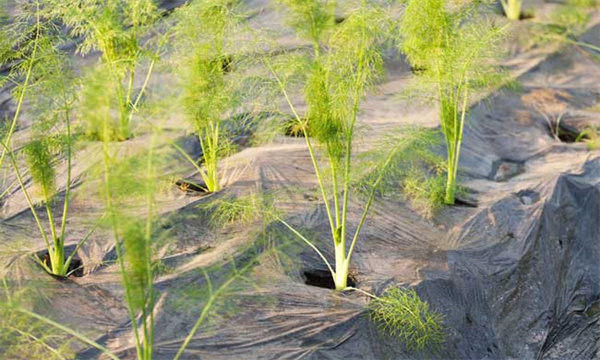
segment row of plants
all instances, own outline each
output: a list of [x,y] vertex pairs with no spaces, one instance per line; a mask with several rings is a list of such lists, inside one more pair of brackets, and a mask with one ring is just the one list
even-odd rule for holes
[[[241,0],[196,0],[168,17],[150,0],[81,0],[76,6],[60,0],[25,0],[17,2],[18,14],[12,20],[3,16],[0,42],[0,67],[7,67],[1,83],[10,86],[17,107],[2,132],[0,167],[6,158],[14,176],[5,181],[4,196],[17,186],[21,190],[44,242],[47,256],[34,255],[34,259],[47,273],[69,277],[75,270],[73,260],[80,248],[101,230],[113,237],[137,358],[147,360],[154,358],[155,309],[159,292],[153,286],[157,274],[156,240],[162,237],[158,225],[157,195],[170,180],[163,175],[173,152],[182,155],[199,173],[202,183],[198,187],[211,194],[222,190],[227,169],[222,160],[232,151],[226,121],[257,107],[284,116],[303,135],[324,206],[334,251],[332,262],[316,242],[272,207],[264,207],[264,200],[246,202],[245,213],[279,222],[318,254],[331,274],[336,291],[365,291],[348,286],[350,263],[372,206],[383,187],[395,186],[390,175],[405,158],[418,136],[407,132],[385,145],[383,154],[366,166],[358,165],[355,143],[362,102],[384,76],[385,50],[394,45],[418,71],[411,88],[419,91],[419,96],[439,105],[441,134],[445,142],[446,161],[428,159],[429,139],[414,169],[435,164],[436,179],[428,189],[441,188],[433,200],[447,205],[455,204],[461,143],[472,96],[502,85],[507,77],[496,64],[508,28],[496,26],[481,14],[487,9],[480,1],[402,0],[400,17],[394,17],[396,5],[371,0],[337,2],[333,0],[276,0],[279,8],[296,35],[310,46],[289,49],[269,38],[268,33],[249,26]],[[412,291],[394,288],[379,296],[367,293],[373,319],[381,323],[386,331],[405,341],[410,349],[421,350],[444,341],[441,319]],[[69,239],[70,207],[74,198],[72,164],[81,146],[99,146],[100,161],[87,172],[103,209],[81,239]],[[159,101],[153,106],[154,76],[161,65],[178,79],[173,100],[183,108],[182,115],[195,130],[203,154],[196,160],[174,141],[168,150],[161,146],[166,136],[160,119],[168,116]],[[28,320],[18,319],[31,327],[32,320],[70,336],[112,358],[119,357],[95,341],[21,305],[5,279],[5,295],[1,307]],[[174,359],[179,359],[225,289],[243,276],[238,272],[217,288],[207,275],[209,299]],[[91,70],[80,71],[69,61],[68,49],[74,46],[78,55],[98,60]],[[24,118],[32,119],[27,143],[15,146],[13,136]],[[143,149],[128,149],[128,140],[138,135],[146,138]],[[360,221],[351,225],[349,216],[355,203],[362,202]],[[405,181],[401,187],[423,195],[420,182]],[[282,116],[255,116],[261,120],[281,122]],[[53,353],[54,340],[41,341]],[[76,244],[69,255],[64,249],[69,242]],[[13,325],[9,332],[28,332]],[[56,174],[65,169],[64,184]],[[429,179],[428,171],[420,172],[421,179]],[[28,335],[39,339],[34,329]],[[35,186],[28,186],[28,174]]]

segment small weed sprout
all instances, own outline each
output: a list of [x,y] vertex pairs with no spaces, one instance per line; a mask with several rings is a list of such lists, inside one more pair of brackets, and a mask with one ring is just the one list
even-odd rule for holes
[[455,199],[456,183],[463,133],[471,95],[475,90],[492,86],[500,82],[499,72],[493,61],[499,55],[499,47],[505,34],[506,27],[499,28],[489,24],[487,19],[477,19],[478,4],[460,4],[452,6],[446,0],[409,0],[400,24],[401,48],[414,68],[424,69],[416,78],[416,84],[433,89],[434,99],[439,103],[441,128],[445,138],[448,160],[448,176],[444,202],[448,205],[454,204]]
[[539,89],[541,90],[536,90],[522,97],[525,104],[530,106],[543,117],[547,124],[554,139],[560,142],[560,125],[562,120],[569,110],[566,102],[561,100],[570,98],[570,95],[562,91],[555,91],[548,89]]
[[[221,188],[222,174],[219,174],[219,161],[228,145],[224,135],[225,131],[223,123],[224,116],[236,107],[235,85],[229,73],[236,70],[237,64],[231,53],[238,46],[235,42],[239,19],[236,13],[236,2],[228,0],[209,0],[194,2],[178,10],[179,20],[176,31],[178,42],[176,47],[179,54],[177,68],[183,89],[182,102],[187,118],[194,127],[198,135],[202,150],[201,167],[195,159],[187,157],[197,169],[202,177],[207,192],[218,192]],[[185,155],[182,149],[175,147]]]
[[388,289],[379,297],[371,295],[373,298],[370,302],[368,308],[370,317],[379,327],[380,331],[394,338],[401,340],[409,351],[421,351],[427,349],[436,349],[443,343],[445,336],[442,323],[442,315],[438,313],[431,311],[427,302],[422,301],[414,290],[394,287]]
[[206,209],[210,214],[209,221],[209,225],[214,228],[222,228],[234,225],[245,226],[249,225],[259,218],[264,219],[270,212],[264,198],[253,192],[252,194],[239,197],[234,196],[230,196],[216,200],[208,205]]
[[444,174],[435,174],[431,175],[424,171],[419,169],[412,169],[403,182],[403,191],[405,196],[409,199],[416,210],[422,212],[426,217],[431,218],[443,207],[445,191],[445,182],[446,178]]

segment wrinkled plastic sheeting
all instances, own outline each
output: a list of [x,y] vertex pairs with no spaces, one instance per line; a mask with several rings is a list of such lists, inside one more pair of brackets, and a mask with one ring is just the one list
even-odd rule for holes
[[[188,346],[189,356],[210,359],[391,359],[599,359],[600,353],[600,159],[584,160],[589,156],[579,147],[562,144],[552,139],[548,127],[534,119],[522,123],[515,108],[523,108],[519,94],[494,95],[474,108],[464,139],[463,156],[461,160],[462,176],[469,186],[476,182],[485,197],[482,204],[445,236],[435,233],[428,222],[411,219],[408,209],[389,209],[378,203],[352,259],[361,288],[379,293],[387,287],[421,280],[414,288],[433,310],[443,314],[447,337],[442,349],[435,352],[411,353],[398,341],[381,334],[369,320],[365,308],[368,299],[357,293],[337,294],[329,290],[306,286],[297,272],[260,265],[260,272],[272,277],[272,285],[241,295],[239,313],[198,333]],[[321,209],[305,215],[300,224],[311,223],[311,230],[321,235],[314,240],[327,258],[332,258],[332,250],[327,238],[325,215]],[[501,184],[488,177],[496,161],[527,163],[526,174]],[[320,259],[308,249],[294,257],[300,267],[325,270]],[[542,66],[523,76],[527,83],[547,75]],[[170,359],[177,347],[159,346],[157,354],[161,359]],[[598,89],[583,86],[582,92],[594,98]],[[408,277],[404,268],[418,268],[418,276]],[[598,64],[586,63],[587,70],[592,77]],[[350,223],[356,222],[358,213],[350,215]],[[564,158],[574,166],[564,166]],[[566,69],[555,65],[554,71]],[[588,60],[576,59],[579,64]]]
[[[480,210],[447,239],[455,244],[445,253],[447,268],[428,267],[421,270],[422,281],[414,288],[433,310],[443,313],[447,337],[441,351],[410,354],[399,341],[382,334],[368,318],[365,309],[368,300],[361,294],[350,292],[339,294],[329,290],[304,285],[297,269],[285,271],[263,261],[259,266],[261,274],[268,274],[269,284],[235,295],[239,311],[234,315],[206,327],[193,338],[186,353],[191,358],[222,359],[427,359],[596,359],[600,354],[600,235],[597,230],[600,219],[600,158],[586,163],[582,174],[558,174],[553,181],[536,189],[542,200],[525,204],[517,194],[510,194],[490,206]],[[384,288],[399,284],[394,278],[400,273],[399,256],[393,261],[386,239],[370,239],[369,247],[362,247],[353,260],[360,273],[358,286],[380,293]],[[156,354],[159,359],[171,359],[181,342],[164,333]],[[320,260],[310,252],[303,251],[295,256],[301,268],[322,268]],[[324,242],[327,257],[332,252]],[[372,257],[380,258],[380,262],[369,262]],[[168,323],[173,317],[158,320]]]
[[[586,163],[584,174],[578,175],[565,174],[558,177],[553,187],[539,190],[548,194],[548,201],[526,206],[514,195],[483,211],[463,227],[464,243],[473,243],[473,237],[489,236],[489,245],[447,252],[450,271],[446,274],[427,274],[428,278],[437,278],[424,281],[418,287],[419,292],[434,308],[441,309],[445,316],[445,325],[451,330],[449,342],[454,345],[456,358],[467,359],[485,358],[496,359],[594,359],[600,356],[600,314],[597,309],[600,301],[600,234],[597,229],[600,218],[600,159]],[[497,231],[481,233],[482,226],[494,221]],[[507,219],[496,219],[503,214]]]

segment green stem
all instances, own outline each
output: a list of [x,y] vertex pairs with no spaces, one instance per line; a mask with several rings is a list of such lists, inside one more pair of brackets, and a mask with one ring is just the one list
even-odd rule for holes
[[154,211],[155,178],[154,155],[153,151],[156,139],[155,133],[152,134],[150,145],[147,164],[147,170],[149,178],[147,182],[148,186],[146,194],[147,215],[145,232],[146,250],[146,265],[148,284],[147,305],[144,307],[149,309],[149,321],[147,338],[145,344],[146,355],[148,360],[152,360],[153,354],[154,332],[154,278],[152,270],[152,260],[151,255],[152,251],[151,247],[152,233],[152,226]]
[[204,169],[201,168],[197,163],[197,162],[192,159],[180,146],[175,143],[172,143],[173,147],[181,153],[185,158],[187,160],[193,165],[200,174],[202,178],[205,182],[206,184],[208,181],[208,177]]
[[42,185],[42,189],[46,211],[53,241],[53,251],[49,254],[51,259],[51,265],[54,274],[59,275],[66,275],[66,269],[63,269],[64,257],[64,241],[57,236],[56,226],[54,220],[53,211],[50,204],[50,196],[47,192],[44,185]]
[[600,47],[590,44],[586,42],[571,40],[572,39],[567,39],[566,41],[571,44],[590,49],[595,51],[600,52]]
[[108,130],[108,125],[106,119],[104,123],[103,160],[104,170],[104,188],[107,213],[110,215],[113,234],[115,241],[115,246],[126,297],[128,311],[132,325],[132,329],[137,353],[140,360],[143,354],[138,332],[137,319],[134,312],[133,303],[133,298],[131,292],[131,285],[128,280],[124,258],[121,249],[118,232],[118,227],[112,201],[112,195],[110,189],[110,176],[109,161],[110,159],[108,145],[108,138],[106,137]]
[[[65,116],[67,131],[67,175],[62,217],[61,224],[60,234],[60,238],[64,244],[65,238],[67,217],[70,201],[70,193],[72,173],[72,136],[71,131],[70,106],[66,102],[66,94],[67,93],[63,92],[63,97],[65,102],[64,106]],[[64,78],[61,77],[63,84],[63,90],[65,90]],[[69,264],[65,263],[66,268],[68,268]]]
[[328,261],[321,251],[313,244],[287,222],[280,218],[278,218],[278,221],[282,223],[285,226],[297,236],[314,250],[324,262],[331,274],[334,279],[336,278],[336,273],[333,269]]
[[156,62],[156,59],[152,58],[154,59],[151,61],[149,69],[147,73],[142,87],[139,93],[136,98],[135,102],[132,105],[132,110],[129,115],[129,122],[131,122],[133,117],[134,112],[138,111],[137,107],[149,83],[150,78],[153,72],[154,67]]
[[[314,150],[306,129],[303,126],[304,136],[319,185],[325,206],[333,238],[335,239],[337,235],[333,217],[326,190],[321,170],[318,164]],[[268,69],[275,78],[286,101],[296,120],[300,124],[302,124],[302,120],[291,100],[283,82],[272,67],[270,63],[265,58],[265,63]]]
[[[340,290],[346,287],[350,258],[345,255],[348,209],[349,197],[351,181],[350,176],[352,152],[353,133],[358,114],[360,98],[363,88],[365,65],[365,47],[363,46],[359,55],[359,63],[357,68],[353,102],[350,126],[347,130],[346,149],[346,158],[344,172],[344,189],[342,209],[342,213],[341,230],[339,236],[338,243],[336,243],[336,270],[338,277],[336,284],[336,290]],[[338,256],[342,257],[338,259]]]
[[0,142],[0,146],[6,149],[16,174],[17,180],[26,199],[28,205],[31,211],[35,221],[42,236],[50,256],[52,257],[52,252],[53,250],[50,244],[48,237],[35,208],[35,207],[24,184],[21,173],[19,169],[13,152],[7,148],[6,144]]
[[389,153],[386,159],[383,164],[379,168],[380,172],[378,177],[374,183],[368,198],[367,203],[364,210],[356,230],[354,236],[347,254],[347,259],[350,260],[353,254],[354,249],[363,226],[365,222],[368,215],[370,209],[374,201],[376,191],[384,177],[385,171],[392,161],[397,148],[395,146]]

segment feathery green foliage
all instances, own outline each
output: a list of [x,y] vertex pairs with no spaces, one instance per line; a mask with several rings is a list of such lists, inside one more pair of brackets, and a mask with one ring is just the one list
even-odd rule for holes
[[[336,2],[332,0],[279,0],[278,2],[283,8],[287,8],[286,16],[288,24],[293,28],[298,36],[311,42],[313,50],[312,57],[308,58],[306,63],[308,76],[305,86],[304,93],[308,107],[306,115],[301,121],[292,120],[288,126],[287,133],[293,136],[321,136],[321,140],[325,137],[332,136],[327,141],[334,141],[336,131],[331,127],[340,126],[323,118],[332,115],[326,115],[329,111],[330,101],[325,98],[329,96],[327,86],[327,75],[324,67],[322,55],[335,26],[335,14]],[[313,130],[308,134],[309,127]]]
[[439,102],[441,127],[445,138],[448,158],[448,178],[445,196],[445,204],[454,204],[457,172],[463,133],[470,97],[475,90],[492,86],[499,83],[500,78],[498,70],[493,61],[500,54],[499,47],[505,34],[505,28],[499,28],[490,24],[487,19],[478,19],[477,12],[479,6],[477,2],[457,5],[445,0],[409,0],[400,25],[400,34],[402,38],[401,48],[414,68],[424,69],[416,78],[417,82],[424,86],[433,88],[434,97]]
[[33,305],[31,299],[37,297],[34,293],[23,287],[18,291],[9,287],[9,281],[3,278],[4,292],[0,297],[0,347],[3,358],[10,359],[43,359],[56,360],[73,359],[75,354],[72,347],[74,340],[66,334],[57,332],[49,328],[42,322],[24,314],[16,309],[29,307]]
[[223,118],[227,113],[231,113],[236,107],[235,84],[229,73],[236,70],[237,63],[231,52],[239,45],[235,43],[240,16],[236,13],[236,1],[228,0],[207,0],[194,2],[178,10],[179,21],[176,30],[178,42],[176,48],[179,54],[177,67],[182,87],[182,104],[189,122],[194,126],[199,138],[203,153],[202,157],[203,167],[192,161],[200,173],[208,192],[218,192],[221,188],[221,178],[218,167],[223,150],[227,148],[228,142],[224,140]]
[[2,135],[2,142],[5,146],[0,157],[0,166],[2,165],[7,154],[10,150],[12,137],[23,109],[23,105],[26,99],[35,89],[38,82],[44,78],[46,62],[40,60],[44,58],[47,52],[51,51],[53,47],[58,45],[57,38],[57,30],[53,23],[49,20],[47,12],[42,6],[41,0],[34,1],[19,1],[15,3],[18,14],[10,21],[5,18],[0,20],[0,68],[4,67],[8,68],[8,74],[0,77],[0,85],[7,84],[13,87],[12,93],[16,103],[16,109],[8,126]]
[[335,6],[336,2],[333,0],[277,0],[278,3],[288,10],[286,14],[286,18],[288,23],[296,32],[299,36],[311,42],[317,54],[319,53],[326,36],[335,25]]
[[119,121],[110,115],[111,109],[114,105],[115,94],[109,80],[105,75],[101,64],[83,76],[83,83],[86,85],[81,88],[80,98],[78,102],[78,114],[80,130],[86,138],[98,140],[107,139],[117,139],[119,136]]
[[46,201],[50,200],[55,191],[55,177],[56,175],[53,162],[53,154],[51,151],[48,137],[43,139],[35,140],[29,143],[25,149],[26,158],[33,182],[38,185],[43,196]]
[[259,219],[264,219],[269,212],[268,205],[262,197],[258,193],[254,193],[247,195],[238,197],[234,196],[230,196],[218,199],[210,203],[204,207],[206,211],[210,213],[209,225],[215,228],[221,228],[234,225],[246,226]]
[[[386,12],[382,7],[362,1],[353,4],[345,21],[336,28],[328,38],[324,47],[327,51],[317,56],[313,62],[295,54],[289,57],[287,67],[278,59],[265,58],[265,63],[299,125],[304,122],[297,109],[298,105],[292,100],[290,93],[294,81],[289,79],[308,67],[310,71],[304,82],[304,97],[308,104],[311,138],[305,136],[306,141],[327,213],[332,238],[335,248],[335,270],[320,251],[307,239],[283,219],[279,219],[284,225],[317,252],[327,265],[334,279],[336,290],[346,289],[349,265],[352,254],[381,178],[375,180],[362,217],[352,238],[349,249],[345,248],[348,234],[348,214],[353,170],[352,151],[356,125],[361,101],[369,88],[382,73],[383,67],[381,48],[389,35],[390,27]],[[330,177],[326,178],[327,173],[319,163],[323,159],[329,168]],[[381,165],[382,169],[389,165],[389,159],[385,159]],[[316,146],[320,147],[323,151],[318,153]],[[331,187],[325,182],[330,179]]]
[[567,4],[556,9],[551,16],[550,23],[543,27],[543,38],[548,41],[556,41],[581,47],[593,51],[597,54],[600,53],[600,47],[594,45],[578,39],[585,31],[590,18],[590,9],[598,6],[597,1],[570,0]]
[[442,324],[442,316],[438,313],[430,311],[428,302],[422,301],[414,290],[393,287],[386,290],[382,296],[376,297],[370,302],[368,307],[370,318],[378,324],[381,331],[392,337],[400,340],[405,344],[407,349],[411,351],[421,351],[427,349],[437,349],[443,342],[445,337]]
[[[156,135],[154,133],[147,150],[138,156],[120,159],[110,150],[110,143],[105,139],[103,143],[103,192],[108,224],[113,234],[127,302],[138,360],[149,360],[153,359],[154,335],[154,309],[156,298],[154,286],[153,241],[155,234],[153,233],[155,216],[155,195],[157,191],[159,178],[156,172],[158,156],[154,149]],[[146,210],[143,214],[138,213],[140,208]]]
[[34,283],[12,282],[6,273],[0,278],[4,290],[0,295],[0,336],[0,350],[4,358],[17,359],[43,359],[58,360],[75,359],[77,345],[84,345],[96,348],[109,358],[113,360],[120,359],[102,346],[81,333],[64,326],[48,317],[40,315],[31,309],[48,300],[43,292],[36,288]]
[[[103,136],[110,135],[112,140],[125,140],[131,136],[131,122],[151,76],[158,55],[150,46],[150,42],[144,42],[143,37],[160,16],[160,12],[153,0],[82,0],[75,6],[71,3],[58,0],[45,0],[45,4],[50,10],[50,17],[61,21],[68,26],[73,37],[83,39],[78,48],[78,52],[84,55],[96,50],[101,53],[100,70],[104,75],[112,93],[111,104],[116,104],[118,115],[118,121],[108,121],[110,125],[117,124],[111,131],[98,132],[98,126],[92,122],[90,128],[86,132],[92,139],[103,140]],[[146,71],[144,85],[134,97],[134,89],[136,73],[143,59],[150,57],[150,65]]]

